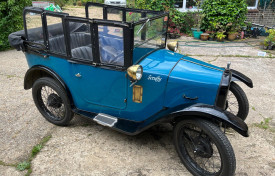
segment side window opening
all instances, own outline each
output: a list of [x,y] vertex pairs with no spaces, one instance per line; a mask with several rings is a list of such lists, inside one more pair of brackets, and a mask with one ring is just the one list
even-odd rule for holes
[[28,37],[28,41],[35,42],[35,43],[44,44],[44,37],[42,25],[42,21],[41,14],[32,12],[26,12],[25,17],[25,19],[27,31],[26,30]]
[[89,23],[73,22],[69,22],[70,38],[70,45],[71,53],[72,57],[78,60],[82,60],[86,61],[91,62],[93,61],[92,42],[91,38],[90,27]]
[[107,8],[107,19],[110,20],[119,21],[123,21],[123,14],[122,10],[120,10],[113,8]]
[[61,17],[55,17],[48,15],[46,16],[47,24],[48,37],[49,45],[49,51],[53,53],[64,55],[66,55],[66,49],[64,33],[63,25]]
[[123,32],[123,28],[110,26],[99,25],[98,27],[99,41],[99,47],[100,59],[101,63],[109,65],[113,65],[124,66],[124,49]]
[[88,9],[88,14],[87,14],[90,19],[103,19],[103,7],[93,6],[89,6]]

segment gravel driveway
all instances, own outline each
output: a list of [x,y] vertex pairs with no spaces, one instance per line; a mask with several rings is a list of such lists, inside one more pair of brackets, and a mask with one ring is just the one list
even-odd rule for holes
[[[170,126],[164,125],[153,128],[137,136],[127,136],[101,126],[88,119],[76,116],[69,127],[57,127],[47,122],[39,113],[32,100],[31,90],[23,90],[24,75],[28,67],[23,53],[12,50],[0,52],[0,120],[0,175],[25,175],[28,171],[18,171],[16,165],[25,161],[30,161],[32,170],[31,175],[125,175],[133,176],[137,175],[141,176],[182,175],[191,175],[180,162],[172,142],[172,131]],[[274,118],[275,110],[275,58],[263,58],[255,56],[256,48],[252,47],[243,48],[250,57],[241,56],[232,49],[218,54],[212,54],[217,52],[205,48],[205,53],[200,49],[197,54],[193,47],[182,47],[181,52],[189,54],[193,54],[195,58],[220,66],[225,66],[228,61],[232,62],[232,68],[244,73],[254,80],[254,88],[250,89],[241,83],[240,84],[247,94],[250,104],[250,112],[247,121],[250,128],[250,138],[245,138],[234,132],[227,134],[235,151],[237,163],[236,175],[245,176],[275,175],[275,148],[274,121],[270,122],[267,131],[256,126],[266,118]],[[30,160],[32,148],[39,143],[46,135],[51,137],[38,154]]]

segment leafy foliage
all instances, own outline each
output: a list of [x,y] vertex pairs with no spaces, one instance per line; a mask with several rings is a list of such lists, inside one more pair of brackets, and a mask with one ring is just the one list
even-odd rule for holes
[[4,1],[0,2],[0,51],[4,50],[10,47],[8,40],[8,35],[13,32],[24,29],[23,28],[23,20],[22,11],[25,6],[29,6],[31,4],[31,0],[6,0],[8,1]]
[[265,46],[272,46],[270,47],[275,46],[275,29],[269,29],[267,32],[270,34],[265,38],[264,43]]
[[[244,25],[244,21],[246,20],[247,8],[246,0],[205,0],[202,5],[202,6],[204,17],[202,23],[202,29],[208,29],[211,25],[211,23],[218,23],[218,24],[227,28],[227,32],[228,30],[233,31],[229,28],[233,28]],[[229,24],[235,24],[233,25],[227,25]]]
[[194,16],[195,16],[193,12],[187,12],[185,13],[181,12],[174,8],[175,1],[173,0],[136,0],[135,3],[135,8],[144,9],[146,9],[158,11],[169,11],[170,15],[169,14],[170,17],[168,25],[168,32],[174,34],[178,35],[182,35],[182,33],[191,33],[191,28],[194,24]]
[[55,5],[59,5],[61,7],[65,6],[65,5],[67,1],[68,0],[53,0],[51,1],[55,3]]
[[25,161],[20,163],[19,163],[16,168],[20,171],[22,171],[30,168],[31,166],[30,162]]

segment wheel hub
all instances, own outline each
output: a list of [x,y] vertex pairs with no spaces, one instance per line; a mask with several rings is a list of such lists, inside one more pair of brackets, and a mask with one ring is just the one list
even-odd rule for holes
[[56,108],[60,108],[62,105],[62,100],[57,94],[53,93],[48,96],[47,104],[51,107]]
[[195,145],[194,146],[194,154],[201,157],[205,158],[209,158],[212,157],[213,153],[213,150],[211,145],[208,139],[200,137],[196,137],[194,140]]

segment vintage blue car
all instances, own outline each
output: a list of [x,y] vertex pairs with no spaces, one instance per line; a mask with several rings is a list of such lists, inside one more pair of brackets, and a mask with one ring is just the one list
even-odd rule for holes
[[[85,18],[69,16],[70,14],[47,11],[40,8],[28,7],[24,8],[24,30],[10,34],[9,39],[11,45],[25,53],[29,68],[25,75],[24,88],[28,89],[32,88],[33,99],[40,113],[51,123],[62,126],[68,125],[75,114],[79,114],[90,118],[100,124],[130,135],[135,135],[159,123],[170,123],[174,128],[174,141],[175,147],[183,164],[193,175],[212,175],[229,176],[234,175],[236,166],[235,156],[231,145],[221,128],[231,127],[244,137],[248,137],[248,127],[244,121],[248,114],[249,107],[247,98],[243,90],[235,83],[240,80],[252,89],[253,85],[252,80],[241,73],[230,68],[230,63],[224,69],[177,53],[177,43],[170,43],[166,45],[167,39],[168,13],[164,12],[126,8],[94,3],[87,3],[85,8],[86,14]],[[169,50],[165,49],[167,45]],[[112,13],[115,9],[116,13]]]

